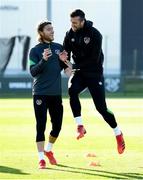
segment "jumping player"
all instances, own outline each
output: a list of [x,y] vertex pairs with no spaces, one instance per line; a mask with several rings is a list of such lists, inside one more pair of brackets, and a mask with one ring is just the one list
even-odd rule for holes
[[[102,50],[102,35],[97,29],[93,27],[93,22],[85,20],[85,14],[82,10],[78,9],[74,11],[70,14],[71,22],[71,28],[66,34],[64,41],[64,48],[68,53],[69,61],[72,51],[72,57],[75,63],[72,67],[75,71],[69,80],[69,89],[70,103],[74,118],[77,124],[77,130],[78,134],[77,139],[81,138],[85,135],[86,131],[83,125],[83,120],[81,114],[81,106],[78,95],[86,88],[88,88],[91,95],[97,111],[101,114],[103,118],[109,125],[113,130],[115,134],[117,145],[118,153],[121,154],[123,153],[125,148],[125,144],[122,133],[118,126],[114,115],[107,107],[105,99],[104,79],[103,74],[103,62],[104,58]],[[70,62],[66,60],[64,64],[71,66]]]

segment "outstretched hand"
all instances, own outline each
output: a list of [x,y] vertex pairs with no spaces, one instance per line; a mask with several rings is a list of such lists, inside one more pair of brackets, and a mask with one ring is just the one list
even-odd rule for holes
[[64,50],[63,52],[59,53],[59,59],[63,62],[65,63],[67,61],[68,57],[68,53]]

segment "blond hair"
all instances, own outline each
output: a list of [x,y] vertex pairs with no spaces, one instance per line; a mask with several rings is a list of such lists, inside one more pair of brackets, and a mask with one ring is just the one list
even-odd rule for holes
[[41,31],[42,33],[45,26],[51,24],[49,25],[53,24],[49,21],[44,21],[39,24],[38,25],[37,29],[38,37],[39,38],[37,38],[39,42],[43,42],[43,38],[40,33]]

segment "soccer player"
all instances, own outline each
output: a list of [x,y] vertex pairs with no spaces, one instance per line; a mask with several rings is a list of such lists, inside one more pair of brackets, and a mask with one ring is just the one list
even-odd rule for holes
[[[67,53],[63,49],[62,45],[57,43],[53,42],[54,38],[54,31],[51,22],[46,21],[39,24],[37,29],[39,37],[39,43],[34,47],[30,51],[29,57],[30,61],[30,72],[34,79],[33,84],[33,103],[35,112],[36,122],[36,129],[37,133],[36,136],[36,140],[39,157],[39,168],[43,170],[46,166],[44,155],[49,159],[49,163],[53,165],[57,165],[57,162],[52,151],[52,147],[56,140],[59,135],[61,128],[62,124],[63,110],[61,94],[61,71],[64,67],[66,74],[70,73],[69,68],[59,59],[66,60],[67,58]],[[45,138],[45,133],[47,117],[47,111],[48,109],[51,120],[52,125],[52,129],[49,135],[49,140],[44,150]]]
[[[72,51],[72,57],[75,64],[72,65],[74,72],[69,81],[69,89],[70,103],[73,115],[75,120],[77,124],[77,130],[78,134],[77,139],[81,138],[85,135],[86,131],[83,125],[83,120],[81,114],[81,106],[78,95],[86,88],[88,88],[91,95],[97,111],[101,114],[104,119],[114,131],[117,143],[117,148],[119,154],[123,153],[125,148],[125,144],[122,133],[118,126],[114,115],[107,107],[105,99],[104,79],[103,74],[103,60],[104,58],[102,50],[102,35],[97,29],[93,27],[93,22],[85,20],[85,14],[82,10],[78,9],[74,11],[70,14],[71,22],[71,28],[66,34],[64,41],[64,48],[68,53],[69,61]],[[70,62],[66,59],[65,64],[71,66]]]

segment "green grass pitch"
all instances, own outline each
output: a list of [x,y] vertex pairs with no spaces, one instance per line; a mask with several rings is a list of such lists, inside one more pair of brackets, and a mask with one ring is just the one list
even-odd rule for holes
[[[96,111],[91,98],[81,99],[84,122],[87,132],[86,136],[80,140],[76,140],[76,126],[72,116],[68,100],[69,99],[65,98],[63,99],[64,111],[63,126],[59,138],[55,144],[53,150],[58,161],[58,166],[49,165],[47,160],[47,169],[41,170],[38,169],[38,158],[35,140],[35,122],[34,113],[32,105],[32,99],[0,99],[0,179],[31,179],[68,180],[103,179],[143,179],[143,99],[111,99],[113,98],[107,99],[108,108],[113,111],[120,127],[123,131],[126,143],[126,149],[124,154],[120,155],[117,153],[115,137],[112,130],[104,121],[97,111]],[[46,133],[48,140],[48,134],[51,128],[49,115],[48,117]],[[94,153],[97,157],[86,157],[86,153]],[[98,166],[88,166],[92,162],[99,164]]]

